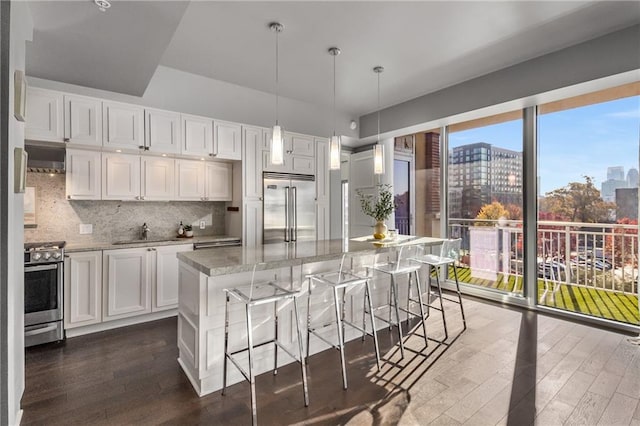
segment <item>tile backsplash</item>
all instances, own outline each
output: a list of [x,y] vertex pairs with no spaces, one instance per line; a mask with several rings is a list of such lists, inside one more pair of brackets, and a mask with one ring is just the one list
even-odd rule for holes
[[[179,221],[193,225],[194,235],[225,235],[225,202],[170,202],[70,201],[65,199],[65,174],[27,173],[27,186],[36,187],[36,228],[25,228],[25,242],[62,240],[75,243],[110,242],[140,238],[141,225],[146,222],[151,230],[149,239],[175,237]],[[78,230],[81,224],[92,224],[94,233],[81,235]],[[201,220],[206,221],[206,229],[200,230],[198,226]]]

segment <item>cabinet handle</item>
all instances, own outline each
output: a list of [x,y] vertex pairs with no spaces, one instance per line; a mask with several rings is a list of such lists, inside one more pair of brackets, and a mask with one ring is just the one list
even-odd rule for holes
[[69,142],[70,140],[70,138],[64,138],[63,141],[65,142]]
[[71,195],[68,195],[67,198],[69,200],[73,199],[72,198]]
[[140,200],[145,200],[145,198],[146,197],[142,196],[141,195]]
[[145,151],[149,151],[149,147],[145,146],[144,149]]
[[210,158],[211,157],[214,157],[216,155],[212,153],[209,153]]
[[138,149],[143,150],[144,150],[144,145],[138,145]]
[[151,248],[147,248],[148,253],[149,252],[153,250]]
[[259,201],[263,201],[263,197],[259,197]]

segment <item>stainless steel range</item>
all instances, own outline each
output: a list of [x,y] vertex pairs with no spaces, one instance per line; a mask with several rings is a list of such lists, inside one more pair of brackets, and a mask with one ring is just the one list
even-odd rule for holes
[[64,248],[65,242],[49,242],[45,243],[25,243],[24,261],[25,283],[25,346],[27,347],[54,341],[64,340],[63,321],[63,272]]

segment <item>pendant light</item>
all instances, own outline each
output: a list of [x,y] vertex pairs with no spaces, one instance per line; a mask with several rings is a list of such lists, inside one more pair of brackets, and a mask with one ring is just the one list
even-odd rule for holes
[[278,35],[284,30],[284,26],[280,23],[274,22],[269,25],[269,28],[276,34],[275,53],[275,72],[276,94],[276,100],[275,113],[276,119],[272,131],[272,135],[270,145],[270,156],[271,164],[276,165],[282,165],[284,162],[284,146],[283,133],[278,121],[279,93],[279,54]]
[[380,138],[380,75],[385,69],[381,66],[377,66],[372,69],[377,75],[377,104],[377,142],[374,146],[373,150],[374,158],[374,174],[384,174],[384,147],[381,143]]
[[333,135],[330,139],[329,152],[329,170],[339,170],[341,166],[341,137],[336,135],[336,57],[342,52],[338,47],[331,47],[328,51],[333,57]]

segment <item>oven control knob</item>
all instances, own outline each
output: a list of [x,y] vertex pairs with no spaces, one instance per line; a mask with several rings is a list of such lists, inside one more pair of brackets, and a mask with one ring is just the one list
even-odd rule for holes
[[55,259],[59,259],[61,256],[60,252],[54,252],[52,256]]
[[37,252],[32,255],[32,260],[36,261],[40,260],[42,256],[41,253],[37,253]]
[[45,252],[43,256],[44,258],[44,260],[49,260],[51,256],[51,253],[49,252]]

